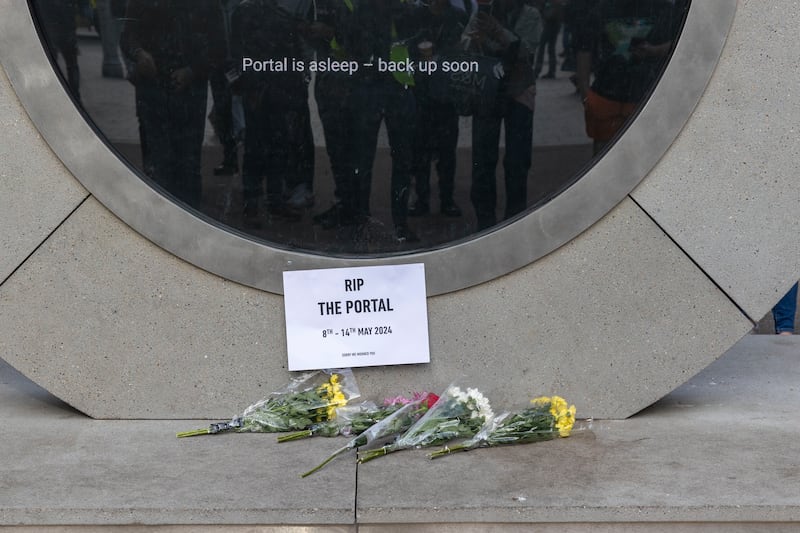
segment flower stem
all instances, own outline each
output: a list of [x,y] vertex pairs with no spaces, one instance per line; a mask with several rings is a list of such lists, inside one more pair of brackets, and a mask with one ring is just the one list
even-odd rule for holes
[[202,428],[196,430],[181,432],[177,433],[177,438],[181,438],[201,435],[205,435],[210,434],[209,428]]
[[277,442],[281,443],[286,442],[308,438],[313,437],[313,432],[310,430],[305,430],[303,431],[295,432],[284,435],[277,436]]
[[335,458],[341,454],[353,448],[349,445],[341,448],[337,450],[324,461],[320,464],[311,470],[301,475],[302,479],[320,470]]
[[375,449],[366,451],[358,455],[357,462],[360,464],[370,461],[378,457],[386,455],[395,451],[399,449],[389,445],[379,448]]
[[434,459],[448,454],[458,452],[467,451],[472,448],[470,448],[462,444],[461,444],[450,447],[446,446],[440,449],[429,454],[429,459]]

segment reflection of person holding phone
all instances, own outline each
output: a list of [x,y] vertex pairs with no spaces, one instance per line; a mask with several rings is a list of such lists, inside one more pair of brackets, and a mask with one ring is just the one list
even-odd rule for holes
[[478,231],[496,224],[496,170],[499,154],[500,127],[504,124],[505,138],[504,175],[506,204],[504,218],[509,218],[523,211],[527,206],[527,179],[531,164],[534,103],[536,86],[532,63],[542,30],[542,21],[538,10],[520,0],[497,0],[490,2],[478,1],[478,10],[471,18],[464,32],[463,39],[469,50],[501,59],[504,72],[500,89],[494,104],[485,109],[476,109],[473,118],[472,140],[473,144],[473,166],[471,199],[476,212]]
[[194,207],[198,207],[201,199],[201,154],[205,125],[209,75],[212,70],[222,65],[226,52],[222,15],[217,2],[213,0],[173,0],[169,2],[156,2],[152,0],[129,0],[121,40],[122,51],[133,67],[128,79],[136,86],[136,112],[139,120],[144,170],[153,180],[181,200]]
[[[575,0],[584,5],[580,20],[575,27],[575,43],[577,50],[577,66],[576,79],[578,90],[584,99],[587,135],[594,140],[595,153],[599,152],[618,132],[656,81],[662,70],[689,5],[686,0],[619,0],[615,2],[593,2],[589,0]],[[590,86],[590,77],[593,72],[596,77]]]

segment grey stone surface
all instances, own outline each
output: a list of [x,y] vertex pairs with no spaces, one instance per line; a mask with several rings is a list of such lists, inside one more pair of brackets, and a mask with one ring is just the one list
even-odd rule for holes
[[0,407],[4,428],[0,435],[3,459],[0,465],[0,525],[234,524],[262,524],[285,525],[300,524],[345,525],[353,523],[354,511],[355,474],[333,469],[317,474],[312,485],[297,475],[314,460],[329,453],[331,440],[314,439],[279,445],[272,434],[228,434],[181,439],[175,437],[176,432],[203,426],[199,421],[96,421],[76,412],[24,378],[0,360]]
[[[374,398],[416,390],[440,390],[456,379],[480,388],[501,404],[544,393],[558,393],[574,400],[581,416],[626,417],[649,405],[707,365],[753,326],[631,202],[627,200],[586,234],[532,266],[470,290],[428,299],[432,364],[356,370],[362,390]],[[198,270],[154,246],[127,228],[91,198],[0,289],[0,352],[8,362],[74,407],[97,418],[227,418],[288,381],[282,298],[246,288]]]
[[358,524],[400,523],[541,522],[772,522],[792,530],[800,519],[800,443],[796,421],[800,386],[800,337],[747,336],[724,356],[650,408],[625,421],[593,421],[570,437],[533,445],[473,451],[430,461],[423,449],[400,452],[358,466]]
[[170,532],[226,530],[237,533],[310,531],[300,525],[328,525],[327,531],[396,531],[410,528],[421,531],[594,531],[644,531],[725,532],[796,531],[800,524],[800,431],[795,418],[800,405],[800,337],[747,336],[724,356],[650,408],[625,421],[596,421],[567,439],[522,446],[480,450],[430,461],[422,449],[399,452],[356,467],[350,454],[303,481],[295,475],[342,443],[339,439],[317,439],[277,445],[273,435],[237,434],[175,439],[174,432],[202,425],[197,421],[120,421],[90,420],[60,402],[0,361],[0,418],[5,424],[0,436],[0,526],[54,526],[50,533],[97,530],[87,526],[128,526],[127,531],[159,531]]
[[0,354],[25,374],[79,410],[99,418],[179,418],[230,417],[288,381],[282,300],[277,296],[237,285],[199,270],[156,247],[124,225],[93,199],[89,199],[0,290],[0,315],[5,316],[0,327]]
[[4,71],[0,65],[0,151],[0,251],[0,284],[37,247],[88,194],[85,190],[64,167],[41,138],[20,105]]
[[557,393],[573,399],[583,416],[611,418],[628,416],[650,404],[696,373],[753,327],[691,262],[628,200],[583,235],[528,268],[468,290],[429,299],[431,366],[360,370],[358,377],[365,390],[387,390],[396,382],[441,387],[458,378],[485,390],[496,402],[509,403],[531,395]]
[[699,266],[755,320],[765,315],[800,275],[800,190],[797,186],[797,162],[800,152],[797,96],[800,74],[797,68],[796,31],[800,22],[796,2],[785,0],[765,3],[755,0],[742,0],[738,4],[735,20],[716,71],[692,118],[661,162],[632,194],[635,199]]

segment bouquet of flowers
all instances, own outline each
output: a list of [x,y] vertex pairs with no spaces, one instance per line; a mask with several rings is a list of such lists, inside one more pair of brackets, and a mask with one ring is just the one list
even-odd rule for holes
[[313,424],[308,429],[279,436],[277,442],[286,442],[308,438],[316,436],[333,437],[340,435],[345,436],[355,436],[359,435],[375,424],[386,418],[405,405],[427,397],[428,393],[415,393],[411,399],[403,396],[398,396],[384,399],[383,403],[380,407],[371,401],[366,401],[356,405],[347,405],[336,408],[336,416],[323,422]]
[[354,376],[350,369],[315,371],[306,373],[293,380],[287,387],[248,407],[241,416],[237,416],[228,422],[213,423],[208,427],[176,434],[179,438],[199,435],[212,434],[232,430],[238,432],[281,432],[302,430],[335,417],[337,408],[360,396]]
[[404,449],[438,445],[456,438],[465,438],[474,436],[486,422],[494,417],[488,400],[476,389],[472,388],[462,391],[459,387],[451,385],[431,408],[412,426],[393,443],[358,454],[358,463],[364,463],[381,456]]
[[277,442],[286,442],[318,436],[327,437],[358,435],[368,428],[391,414],[402,406],[403,404],[378,406],[373,402],[369,401],[356,405],[347,405],[337,408],[335,417],[322,422],[316,423],[304,430],[277,436]]
[[467,451],[480,447],[489,447],[510,444],[535,442],[553,439],[557,436],[568,437],[574,425],[576,409],[574,405],[568,407],[567,401],[558,396],[534,398],[530,407],[515,413],[504,413],[493,419],[480,430],[474,437],[454,446],[447,446],[430,454],[431,459],[456,452]]
[[313,469],[305,473],[300,477],[306,477],[318,471],[338,456],[348,451],[371,443],[379,439],[402,433],[407,430],[429,410],[440,399],[436,394],[426,393],[421,395],[415,395],[415,399],[407,400],[400,397],[391,400],[389,405],[398,407],[395,411],[382,420],[371,426],[356,437],[352,439],[344,446],[338,449],[325,460]]

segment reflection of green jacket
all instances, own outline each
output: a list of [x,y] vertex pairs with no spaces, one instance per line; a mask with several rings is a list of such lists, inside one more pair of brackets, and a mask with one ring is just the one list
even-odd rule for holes
[[[535,55],[542,31],[542,17],[537,9],[524,4],[519,11],[512,12],[506,20],[498,20],[502,26],[508,41],[513,44],[519,43],[517,58],[529,61]],[[466,48],[500,57],[506,52],[507,48],[497,42],[490,39],[484,40],[478,51],[469,36],[477,30],[477,11],[471,17],[463,33],[462,42]]]
[[[413,5],[399,0],[355,0],[353,13],[348,17],[342,29],[343,45],[349,57],[365,64],[376,62],[380,59],[384,61],[397,60],[400,56],[398,45],[407,43],[415,34],[417,30],[413,23]],[[364,78],[394,78],[403,83],[397,73],[378,73],[376,68],[360,68],[356,76]],[[409,57],[406,49],[404,57]],[[413,85],[413,77],[408,80]]]
[[477,31],[477,12],[472,15],[463,34],[462,43],[466,49],[483,54],[503,59],[504,66],[506,70],[505,84],[505,92],[512,96],[516,96],[535,83],[532,64],[541,35],[543,25],[541,15],[536,8],[523,4],[520,9],[513,11],[503,20],[498,20],[509,44],[505,45],[500,42],[490,39],[485,39],[477,47],[470,35]]

